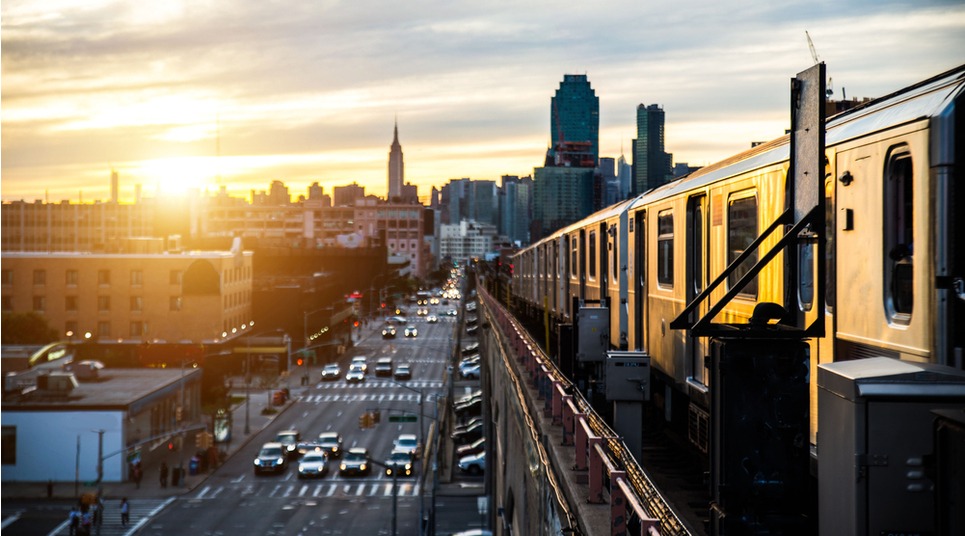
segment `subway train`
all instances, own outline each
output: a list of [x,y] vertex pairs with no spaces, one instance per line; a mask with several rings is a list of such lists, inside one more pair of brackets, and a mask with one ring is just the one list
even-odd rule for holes
[[[965,65],[831,116],[825,121],[825,244],[823,285],[816,284],[816,256],[774,257],[713,319],[715,323],[749,323],[758,303],[785,303],[789,262],[799,265],[794,317],[798,323],[822,323],[824,336],[805,338],[810,354],[810,444],[816,445],[818,365],[875,356],[963,368],[965,341],[965,86]],[[535,324],[572,325],[580,304],[607,304],[609,317],[608,349],[642,352],[650,357],[652,404],[700,450],[707,454],[711,397],[710,340],[670,326],[689,304],[733,262],[734,268],[710,298],[718,302],[757,261],[757,252],[737,264],[735,260],[786,210],[791,139],[785,135],[600,211],[545,237],[514,254],[510,290],[513,311]],[[773,247],[780,237],[764,238],[763,247]],[[704,303],[698,313],[710,310]]]

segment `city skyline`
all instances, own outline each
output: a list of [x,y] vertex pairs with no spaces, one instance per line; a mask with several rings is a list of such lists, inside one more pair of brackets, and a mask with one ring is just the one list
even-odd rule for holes
[[418,186],[421,197],[452,179],[496,180],[503,175],[529,176],[541,165],[550,142],[548,102],[565,74],[586,74],[600,99],[600,156],[629,158],[637,104],[658,104],[666,111],[666,150],[678,162],[704,166],[783,133],[788,123],[789,78],[813,63],[804,33],[807,29],[833,81],[836,99],[878,97],[961,64],[965,38],[965,7],[955,2],[780,3],[776,5],[687,1],[672,12],[655,11],[629,1],[566,8],[545,2],[499,3],[481,13],[471,7],[425,2],[412,6],[387,6],[377,12],[351,4],[194,5],[174,3],[154,6],[118,0],[96,2],[5,2],[2,7],[2,200],[109,200],[111,168],[119,172],[121,202],[131,202],[137,183],[145,195],[182,193],[188,186],[213,191],[224,185],[232,195],[246,196],[278,179],[298,193],[317,181],[330,195],[333,187],[355,182],[383,198],[386,193],[386,152],[396,115],[406,151],[406,182]]

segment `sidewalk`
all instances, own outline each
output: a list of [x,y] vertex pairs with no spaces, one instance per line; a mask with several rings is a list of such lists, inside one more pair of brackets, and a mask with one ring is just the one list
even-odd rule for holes
[[[143,478],[139,486],[132,481],[120,482],[103,482],[99,485],[103,499],[167,498],[185,494],[203,482],[213,469],[209,467],[209,473],[188,474],[190,460],[197,450],[193,433],[187,433],[181,451],[168,451],[166,442],[160,442],[153,450],[149,444],[142,447]],[[248,397],[250,406],[248,414],[250,433],[245,435],[245,422],[246,402],[243,401],[233,408],[233,418],[230,442],[215,445],[230,457],[243,447],[260,431],[270,424],[276,417],[293,405],[291,398],[282,406],[270,406],[270,394],[272,390],[251,388]],[[97,493],[98,486],[85,486],[85,482],[54,482],[50,490],[46,482],[2,482],[2,498],[34,498],[75,499],[86,493]],[[161,487],[159,479],[159,469],[162,462],[166,463],[169,469],[168,486]],[[172,486],[171,472],[179,466],[183,467],[185,476],[178,486]],[[233,384],[243,386],[233,390],[231,394],[236,397],[245,397],[244,381],[237,377]],[[293,378],[291,390],[295,396],[301,388]],[[265,409],[274,409],[274,413],[264,414]]]

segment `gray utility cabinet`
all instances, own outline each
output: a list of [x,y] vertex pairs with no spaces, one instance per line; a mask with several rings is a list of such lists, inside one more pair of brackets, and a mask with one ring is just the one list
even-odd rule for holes
[[854,534],[882,535],[891,534],[935,534],[936,505],[932,458],[934,451],[934,410],[965,408],[965,371],[939,365],[916,363],[889,358],[879,357],[819,365],[818,371],[818,433],[817,437],[820,535]]

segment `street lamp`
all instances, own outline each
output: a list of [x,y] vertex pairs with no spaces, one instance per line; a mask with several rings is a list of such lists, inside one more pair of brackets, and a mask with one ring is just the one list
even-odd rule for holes
[[[426,445],[424,435],[424,425],[423,421],[425,417],[423,409],[424,391],[405,385],[390,378],[386,378],[387,381],[408,390],[415,392],[419,394],[419,420],[418,420],[420,431],[420,446],[424,452]],[[422,525],[424,521],[425,506],[424,503],[424,493],[420,492],[420,535],[422,532]],[[421,478],[425,479],[425,471],[426,465],[424,455],[420,457],[420,472]]]

